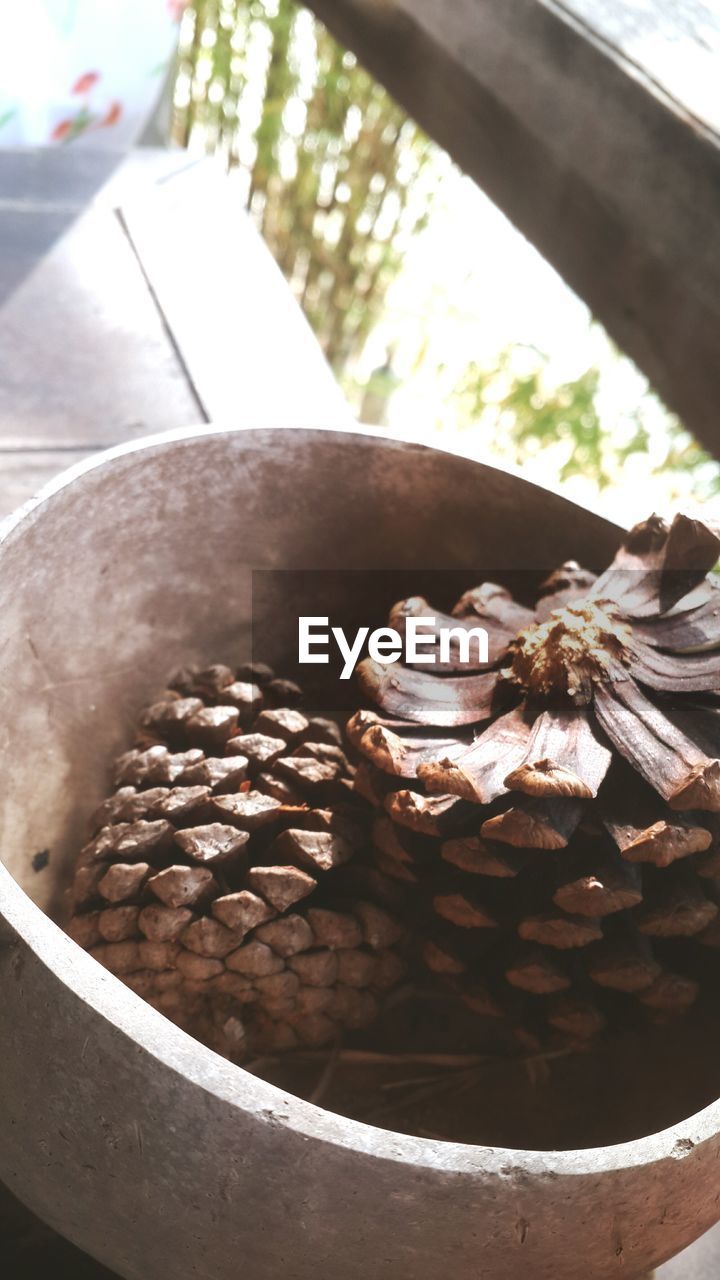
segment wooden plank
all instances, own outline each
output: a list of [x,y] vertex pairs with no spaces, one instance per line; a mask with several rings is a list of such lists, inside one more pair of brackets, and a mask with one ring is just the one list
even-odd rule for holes
[[89,444],[102,448],[132,437],[203,421],[204,417],[120,225],[111,214],[90,212],[79,219],[34,272],[18,287],[0,314],[0,443],[46,447]]
[[626,0],[600,4],[595,0],[574,0],[564,4],[558,0],[558,6],[577,22],[585,26],[591,38],[602,40],[632,63],[636,64],[659,91],[674,99],[682,111],[716,134],[720,128],[720,102],[717,61],[720,57],[720,27],[717,3],[699,0]]
[[76,209],[58,207],[36,208],[19,205],[0,204],[0,307],[2,307],[59,239],[77,215]]
[[93,200],[93,207],[115,211],[123,201],[133,199],[147,192],[153,186],[172,181],[178,176],[202,162],[183,149],[175,148],[142,146],[132,149],[122,164],[112,171],[107,181],[98,191]]
[[[280,273],[224,178],[215,183],[207,166],[190,160],[185,152],[134,151],[99,187],[98,172],[68,156],[66,173],[51,151],[8,164],[0,195],[0,289],[5,281],[8,296],[0,310],[0,517],[22,503],[58,471],[94,451],[129,438],[205,420],[210,412],[230,422],[333,424],[351,420],[349,410],[311,332]],[[124,199],[147,261],[141,264],[114,206]],[[207,411],[193,388],[193,377],[201,387]],[[91,197],[90,207],[78,216],[81,205]],[[146,270],[166,312],[148,284]]]
[[274,260],[247,215],[238,184],[210,161],[192,168],[136,199],[122,203],[121,216],[208,419],[229,424],[331,426],[352,425],[352,414],[308,324]]
[[[45,247],[56,225],[52,220],[66,216],[52,208],[52,190],[47,187],[49,209],[35,203],[25,212],[0,205],[0,282],[4,263],[10,262],[4,277],[8,280],[16,245],[26,245],[19,277],[0,311],[0,446],[97,449],[145,434],[204,421],[204,416],[132,250],[117,218],[100,197],[45,254]],[[152,156],[138,167],[129,165],[124,181],[147,186],[159,170]],[[116,197],[121,193],[123,180],[120,173],[110,181]],[[163,156],[159,173],[167,174],[170,162]],[[45,232],[45,220],[52,222],[51,231]]]
[[24,149],[0,149],[0,307],[50,250],[108,180],[125,155],[125,151],[57,148],[28,148]]
[[48,205],[79,210],[85,208],[96,194],[107,182],[115,169],[123,163],[127,154],[126,149],[74,147],[28,147],[24,148],[0,148],[0,206],[6,202],[33,206]]
[[80,461],[95,450],[74,448],[63,450],[42,449],[22,450],[8,450],[0,447],[0,520],[33,496],[51,479],[59,472]]
[[559,271],[702,442],[720,456],[720,360],[716,357],[720,327],[720,95],[718,91],[720,8],[711,0],[453,0],[311,0],[311,7],[481,186]]

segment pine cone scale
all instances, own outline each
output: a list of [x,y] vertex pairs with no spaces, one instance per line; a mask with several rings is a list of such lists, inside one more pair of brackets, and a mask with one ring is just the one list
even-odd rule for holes
[[[477,995],[492,977],[492,1004],[506,1009],[509,987],[535,997],[548,1026],[574,1039],[594,1034],[605,1023],[604,990],[641,1002],[650,1017],[684,1013],[698,993],[690,947],[720,948],[720,837],[716,831],[720,799],[720,588],[708,573],[720,553],[720,525],[679,516],[670,526],[655,516],[630,532],[610,569],[596,578],[570,561],[543,583],[536,611],[511,612],[510,593],[489,583],[464,594],[451,616],[478,619],[501,607],[506,628],[490,627],[492,670],[450,663],[428,670],[362,663],[358,683],[370,706],[354,715],[347,732],[366,763],[356,774],[356,786],[386,815],[374,825],[377,867],[394,880],[429,934],[422,950],[432,978],[452,983],[482,1010],[486,999]],[[412,598],[393,608],[392,618],[448,617],[423,599]],[[493,940],[474,956],[464,940],[482,933]],[[504,905],[500,911],[481,886],[504,886]],[[506,958],[512,936],[531,949]],[[479,927],[480,907],[496,922],[494,929]],[[574,960],[567,971],[551,958],[565,953]],[[588,983],[602,1002],[588,1001]]]

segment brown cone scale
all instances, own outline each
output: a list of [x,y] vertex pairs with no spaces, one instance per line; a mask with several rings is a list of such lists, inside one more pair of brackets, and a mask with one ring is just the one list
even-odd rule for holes
[[[374,825],[375,865],[400,886],[400,900],[423,937],[421,949],[432,979],[459,993],[479,1014],[498,1006],[523,1030],[540,1026],[579,1045],[613,1024],[614,1017],[664,1019],[686,1013],[706,984],[718,979],[702,959],[720,946],[720,579],[710,571],[720,558],[720,526],[710,516],[678,516],[669,525],[655,515],[629,532],[610,567],[598,578],[570,560],[540,585],[535,609],[516,603],[503,585],[487,583],[465,592],[448,616],[418,596],[393,606],[389,624],[401,629],[408,618],[435,618],[435,630],[449,621],[487,626],[490,662],[462,667],[455,654],[444,666],[360,663],[359,686],[364,703],[348,724],[348,735],[365,763],[355,783],[379,814]],[[440,653],[439,633],[426,651]]]
[[331,720],[306,715],[299,706],[301,690],[261,666],[237,671],[218,665],[179,672],[141,716],[137,744],[116,762],[116,790],[93,815],[91,840],[79,854],[73,888],[69,935],[138,994],[213,1049],[239,1062],[254,1054],[325,1044],[372,1025],[389,992],[402,982],[407,966],[395,948],[404,933],[387,910],[343,885],[344,868],[360,859],[369,834],[367,806],[351,789],[352,770],[339,727]]
[[409,980],[436,999],[464,1007],[475,1028],[503,1023],[521,1046],[547,1038],[582,1047],[620,1019],[663,1021],[685,1014],[712,978],[720,945],[720,587],[710,570],[720,548],[716,526],[680,516],[669,526],[655,517],[629,532],[612,566],[598,578],[570,560],[539,587],[536,607],[514,601],[505,586],[489,583],[468,590],[446,616],[417,596],[393,608],[390,624],[401,630],[410,616],[489,630],[489,663],[462,668],[456,648],[437,669],[364,662],[358,671],[364,705],[342,733],[336,722],[303,708],[299,687],[256,664],[233,670],[221,664],[179,673],[142,716],[136,745],[118,760],[114,793],[98,809],[75,873],[70,935],[140,995],[210,1046],[232,1058],[324,1045],[374,1026],[384,1002]]

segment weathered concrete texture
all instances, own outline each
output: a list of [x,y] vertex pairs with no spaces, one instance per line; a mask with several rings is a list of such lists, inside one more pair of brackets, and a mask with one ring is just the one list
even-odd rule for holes
[[[77,948],[18,886],[23,882],[39,902],[56,900],[65,860],[104,784],[106,767],[138,706],[179,659],[234,656],[247,627],[251,567],[459,567],[546,566],[573,553],[594,563],[605,559],[617,542],[617,529],[514,478],[449,456],[371,436],[285,430],[193,434],[124,448],[80,471],[3,528],[0,549],[0,677],[2,685],[0,852],[8,870],[0,869],[0,1098],[0,1178],[40,1216],[129,1280],[229,1280],[283,1276],[291,1280],[438,1280],[442,1277],[553,1280],[637,1276],[693,1239],[717,1219],[720,1185],[717,1105],[653,1138],[600,1150],[534,1153],[456,1145],[399,1136],[325,1113],[222,1061],[167,1022]],[[36,876],[29,860],[41,847],[50,849],[49,871]]]

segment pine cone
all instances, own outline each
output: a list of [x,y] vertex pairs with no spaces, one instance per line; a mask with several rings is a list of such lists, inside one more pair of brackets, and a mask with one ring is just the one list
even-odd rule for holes
[[[632,1016],[632,1000],[658,1020],[685,1011],[698,996],[699,946],[720,948],[720,583],[710,572],[720,556],[720,524],[678,516],[669,527],[656,516],[631,530],[611,567],[598,579],[571,561],[546,580],[534,611],[517,604],[504,588],[488,583],[466,593],[448,616],[415,597],[394,606],[389,624],[402,633],[408,618],[435,617],[432,670],[364,662],[358,669],[362,692],[382,712],[362,710],[349,721],[348,736],[365,759],[356,772],[355,788],[376,807],[374,838],[378,870],[400,883],[424,942],[425,964],[483,1016],[508,1016],[519,1029],[543,1037],[551,1027],[576,1043],[585,1041],[613,1019]],[[461,663],[457,644],[441,651],[440,628],[481,626],[489,633],[489,663]]]
[[235,1061],[253,1053],[328,1043],[343,1029],[362,1028],[375,1021],[383,994],[399,982],[405,969],[395,949],[403,931],[384,909],[360,899],[345,881],[345,872],[367,844],[367,808],[354,794],[340,729],[331,719],[306,717],[297,707],[302,693],[293,682],[275,679],[270,669],[257,665],[234,672],[224,666],[178,672],[167,691],[143,713],[137,745],[117,760],[114,792],[92,818],[93,839],[79,854],[73,885],[70,935],[131,988],[199,1039]]

